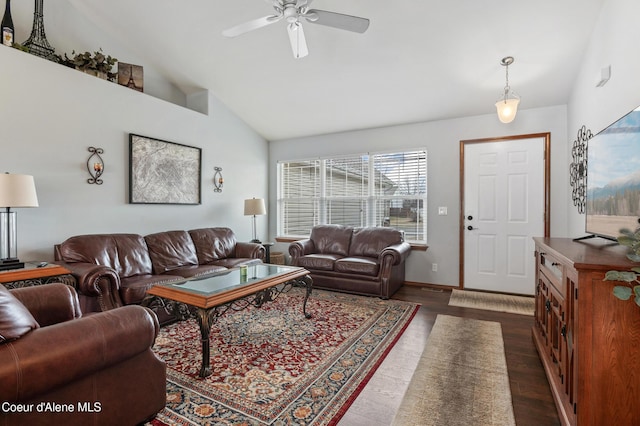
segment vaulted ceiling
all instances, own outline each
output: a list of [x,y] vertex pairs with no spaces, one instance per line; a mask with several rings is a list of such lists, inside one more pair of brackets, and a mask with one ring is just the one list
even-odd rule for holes
[[68,0],[92,23],[124,42],[143,59],[143,63],[154,67],[186,93],[207,88],[255,130],[269,140],[492,113],[505,85],[505,70],[499,61],[507,55],[515,56],[515,62],[509,69],[511,88],[521,96],[521,109],[566,104],[603,0],[538,0],[534,1],[492,0],[410,1],[354,0],[314,0],[310,7],[369,18],[369,30],[361,34],[309,23],[303,23],[310,54],[305,58],[295,59],[290,48],[285,22],[281,21],[235,38],[224,38],[221,33],[225,28],[274,13],[270,0],[181,0]]

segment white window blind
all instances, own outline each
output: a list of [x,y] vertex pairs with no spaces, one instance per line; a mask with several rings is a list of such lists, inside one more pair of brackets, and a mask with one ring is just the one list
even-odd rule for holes
[[349,226],[385,226],[403,230],[407,241],[426,242],[426,168],[426,149],[407,152],[362,154],[344,157],[278,163],[278,234],[288,236],[307,236],[315,224],[339,224]]

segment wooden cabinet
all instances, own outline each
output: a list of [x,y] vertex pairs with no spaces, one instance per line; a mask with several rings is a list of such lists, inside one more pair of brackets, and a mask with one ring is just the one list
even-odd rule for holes
[[578,241],[562,238],[534,238],[536,247],[536,302],[535,321],[532,334],[554,396],[560,419],[563,424],[586,426],[591,425],[640,425],[640,308],[631,301],[622,301],[612,296],[612,289],[617,283],[603,280],[607,270],[627,270],[637,265],[626,259],[626,248],[600,239]]

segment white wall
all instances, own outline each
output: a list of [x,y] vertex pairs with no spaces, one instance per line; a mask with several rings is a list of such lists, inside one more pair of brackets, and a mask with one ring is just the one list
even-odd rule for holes
[[[551,132],[551,177],[552,181],[551,200],[551,235],[563,236],[567,225],[566,202],[568,195],[566,109],[563,105],[562,106],[520,111],[515,121],[508,125],[500,124],[495,113],[479,116],[358,131],[270,142],[269,187],[270,200],[269,205],[270,231],[271,239],[276,237],[276,165],[278,161],[396,149],[402,150],[426,146],[428,158],[428,196],[427,219],[429,249],[425,252],[413,250],[407,262],[406,279],[415,282],[457,286],[459,282],[459,229],[460,207],[459,157],[461,140],[545,132]],[[437,216],[438,206],[448,206],[448,216]],[[287,244],[279,244],[272,250],[287,252]],[[438,272],[431,272],[431,263],[438,263]],[[493,106],[488,104],[487,109],[492,110]]]
[[[604,4],[582,64],[580,73],[576,80],[568,107],[568,129],[571,141],[575,140],[578,131],[583,124],[595,134],[616,120],[640,105],[640,51],[637,46],[640,39],[640,27],[637,22],[640,15],[640,3],[636,0],[608,0]],[[573,237],[584,235],[585,216],[577,213],[577,209],[571,205],[569,209],[569,235]],[[596,85],[600,78],[602,68],[611,65],[611,79],[603,87],[597,88]],[[571,142],[568,147],[570,163]]]
[[[0,46],[0,62],[3,66],[0,82],[0,172],[31,174],[35,178],[40,208],[18,210],[18,254],[21,259],[52,260],[53,245],[72,235],[91,233],[127,232],[144,234],[172,229],[187,229],[210,226],[230,226],[241,240],[249,240],[251,236],[251,221],[243,215],[243,199],[254,197],[267,197],[267,142],[210,94],[208,116],[7,47]],[[194,206],[128,204],[128,133],[133,133],[202,148],[202,204]],[[104,148],[104,185],[89,185],[86,167],[89,146]],[[212,182],[215,166],[222,167],[225,180],[223,193],[214,193]],[[258,228],[266,230],[266,220],[261,216]]]

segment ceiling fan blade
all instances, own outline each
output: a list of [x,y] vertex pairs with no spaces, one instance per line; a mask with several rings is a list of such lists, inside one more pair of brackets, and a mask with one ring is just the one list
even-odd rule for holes
[[370,23],[369,19],[348,15],[316,9],[309,9],[305,15],[302,15],[310,22],[317,24],[355,32],[364,33],[367,29]]
[[228,37],[235,37],[243,34],[250,31],[255,30],[276,22],[282,19],[283,15],[271,15],[243,23],[227,29],[222,32],[223,36]]
[[288,25],[287,27],[291,45],[293,52],[295,58],[300,58],[304,57],[308,55],[308,50],[304,33],[302,26],[299,22],[295,22]]

